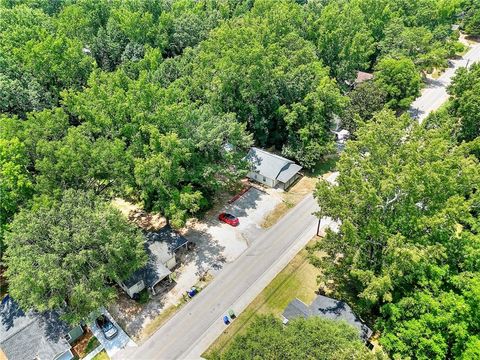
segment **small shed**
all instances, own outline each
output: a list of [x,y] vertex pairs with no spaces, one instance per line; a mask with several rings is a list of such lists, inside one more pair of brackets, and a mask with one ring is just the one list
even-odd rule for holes
[[284,311],[282,315],[286,323],[287,321],[300,317],[307,318],[313,316],[318,316],[332,320],[343,320],[358,329],[360,338],[366,343],[372,335],[372,330],[359,319],[352,310],[345,302],[321,295],[318,295],[314,300],[311,305],[307,305],[298,299],[292,300]]
[[293,184],[300,175],[299,173],[302,168],[293,161],[277,155],[252,146],[246,158],[249,162],[251,166],[250,171],[247,176],[251,179],[273,188],[278,187],[285,190]]
[[187,246],[188,240],[169,226],[166,226],[159,230],[154,232],[148,232],[146,235],[145,247],[148,257],[147,264],[142,268],[138,270],[127,279],[123,281],[119,282],[120,287],[132,298],[147,287],[155,295],[155,286],[161,281],[170,275],[172,270],[176,265],[176,252],[180,249]]

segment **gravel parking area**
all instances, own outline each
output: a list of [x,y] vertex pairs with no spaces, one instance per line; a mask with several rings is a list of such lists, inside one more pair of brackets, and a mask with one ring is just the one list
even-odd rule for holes
[[[180,303],[185,292],[199,282],[200,278],[206,275],[215,276],[225,263],[234,261],[264,230],[261,225],[265,218],[281,201],[281,197],[265,192],[254,187],[252,187],[231,204],[225,206],[205,219],[191,225],[183,235],[196,246],[194,250],[181,254],[178,262],[180,266],[175,270],[176,280],[169,288],[153,297],[145,304],[140,304],[128,298],[126,294],[121,294],[117,303],[110,307],[110,311],[114,317],[125,329],[129,335],[137,340],[142,341],[142,333],[146,326],[168,309]],[[240,226],[233,227],[218,220],[217,215],[223,211],[231,213],[239,218]]]

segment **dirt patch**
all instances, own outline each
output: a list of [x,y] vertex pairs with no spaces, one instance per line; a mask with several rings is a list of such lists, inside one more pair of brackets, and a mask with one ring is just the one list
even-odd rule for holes
[[76,341],[72,347],[72,352],[81,359],[87,355],[93,350],[100,344],[97,338],[94,336],[89,328],[84,327],[84,334]]
[[279,219],[283,217],[288,211],[290,209],[299,203],[306,195],[310,194],[314,191],[318,178],[314,177],[304,176],[287,191],[279,194],[282,198],[282,202],[277,205],[266,217],[262,224],[262,228],[266,229],[277,223]]
[[[184,291],[179,294],[179,290],[173,291],[171,287],[162,292],[161,289],[156,289],[159,293],[151,298],[147,303],[143,304],[133,300],[127,295],[119,289],[119,296],[115,304],[110,307],[109,311],[118,323],[135,341],[140,343],[148,339],[156,330],[173,316],[177,310],[190,300]],[[213,277],[205,273],[194,285],[199,292],[208,285]]]
[[123,199],[120,198],[116,198],[112,201],[112,205],[116,208],[127,218],[138,226],[144,230],[151,231],[158,230],[166,225],[166,221],[164,217],[159,214],[149,213],[142,209],[139,205],[133,204]]

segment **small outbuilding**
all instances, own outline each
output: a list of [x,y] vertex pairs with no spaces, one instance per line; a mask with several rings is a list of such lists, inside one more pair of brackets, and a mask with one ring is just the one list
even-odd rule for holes
[[372,330],[360,320],[346,303],[326,296],[318,295],[314,300],[311,305],[307,305],[298,299],[292,300],[284,311],[282,315],[285,323],[295,318],[301,317],[306,318],[314,316],[318,316],[332,320],[342,320],[358,329],[360,337],[366,344],[372,335]]
[[246,158],[249,162],[251,166],[250,171],[247,176],[251,179],[273,188],[278,187],[285,190],[293,184],[300,176],[300,171],[302,167],[293,161],[277,155],[252,146]]
[[188,240],[169,226],[166,226],[158,231],[146,233],[145,249],[148,256],[147,264],[142,268],[138,270],[127,279],[118,283],[120,286],[130,297],[134,298],[139,293],[146,288],[155,295],[155,286],[170,275],[173,269],[176,265],[176,254],[179,249],[187,247]]

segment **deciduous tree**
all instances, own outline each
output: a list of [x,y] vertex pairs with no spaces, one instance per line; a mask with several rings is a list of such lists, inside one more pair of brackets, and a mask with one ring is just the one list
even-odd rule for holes
[[66,321],[77,324],[101,306],[105,305],[115,297],[115,289],[110,286],[114,281],[125,279],[146,262],[146,256],[143,244],[143,236],[124,219],[119,211],[97,198],[92,193],[70,190],[66,190],[59,201],[43,197],[38,199],[31,209],[24,208],[16,215],[4,237],[7,247],[4,258],[10,293],[23,309],[34,309],[39,311],[59,310]]
[[316,317],[306,319],[300,318],[290,322],[287,327],[283,326],[280,320],[272,316],[263,316],[256,319],[249,327],[245,334],[237,336],[230,347],[220,356],[213,357],[219,359],[284,359],[288,360],[301,359],[345,360],[350,359],[376,359],[375,355],[367,350],[365,346],[360,340],[357,330],[344,322],[327,320]]

